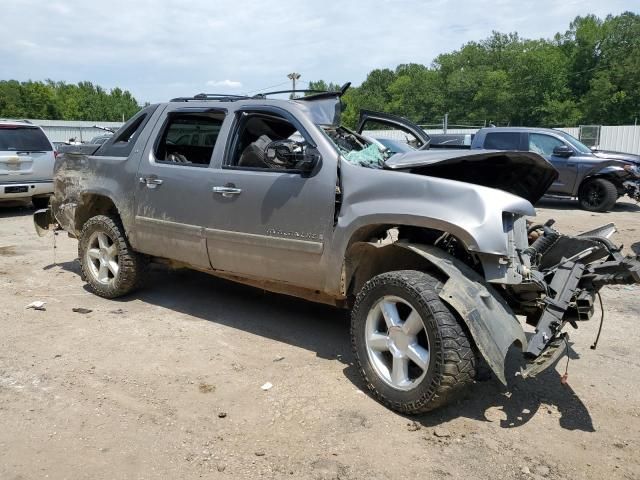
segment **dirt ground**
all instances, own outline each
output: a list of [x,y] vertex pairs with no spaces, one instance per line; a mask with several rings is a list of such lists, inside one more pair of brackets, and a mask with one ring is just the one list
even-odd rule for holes
[[[640,479],[640,286],[622,286],[603,289],[606,317],[599,349],[589,350],[598,329],[598,317],[573,332],[568,387],[559,383],[566,364],[526,382],[514,377],[508,392],[495,379],[475,384],[464,401],[426,415],[408,419],[383,407],[365,393],[349,347],[349,320],[344,312],[226,282],[201,273],[154,268],[146,289],[125,299],[110,302],[88,293],[79,277],[75,240],[59,234],[54,264],[53,237],[39,238],[33,233],[30,208],[0,206],[0,479],[284,478],[320,479],[491,478],[522,479]],[[613,221],[620,230],[614,239],[640,254],[640,206],[620,202],[613,213],[594,214],[577,210],[575,202],[554,200],[543,203],[538,210],[541,219],[556,218],[559,230],[575,232]],[[34,300],[46,301],[46,312],[24,309]],[[90,309],[89,313],[72,312],[75,307]],[[260,389],[267,381],[274,385],[268,390]]]

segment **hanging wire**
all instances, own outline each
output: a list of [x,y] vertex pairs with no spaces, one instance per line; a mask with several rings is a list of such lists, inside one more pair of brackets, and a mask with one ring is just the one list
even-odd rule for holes
[[260,92],[265,90],[274,88],[291,83],[288,81],[287,81],[274,85],[269,86],[254,90],[246,92],[246,95],[249,95],[256,92]]
[[597,295],[599,300],[601,311],[601,316],[600,323],[598,331],[597,336],[594,342],[590,347],[592,350],[596,350],[602,330],[605,313],[604,311],[603,304],[600,293],[598,290]]
[[568,383],[568,370],[570,359],[570,353],[568,341],[568,335],[564,334],[563,339],[565,343],[566,353],[567,359],[564,373],[561,377],[560,382],[564,385]]

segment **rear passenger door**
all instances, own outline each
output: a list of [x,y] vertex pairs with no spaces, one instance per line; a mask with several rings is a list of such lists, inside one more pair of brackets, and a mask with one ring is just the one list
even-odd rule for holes
[[162,121],[158,122],[143,153],[138,169],[135,208],[135,236],[138,249],[147,254],[177,260],[198,268],[210,269],[204,231],[206,226],[215,225],[217,220],[212,209],[212,196],[211,187],[218,173],[209,167],[214,150],[218,145],[217,139],[225,117],[224,110],[205,108],[179,108],[169,105],[170,110]]
[[552,154],[555,147],[562,146],[568,146],[564,141],[551,135],[540,133],[529,133],[529,151],[537,153],[547,159],[559,172],[559,176],[549,189],[549,193],[572,194],[577,176],[577,162],[571,157],[562,157]]
[[526,133],[497,131],[495,132],[490,131],[486,133],[483,148],[491,150],[520,151],[527,151],[526,140]]

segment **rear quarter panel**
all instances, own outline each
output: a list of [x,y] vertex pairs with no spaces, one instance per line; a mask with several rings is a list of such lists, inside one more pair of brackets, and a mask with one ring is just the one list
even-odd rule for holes
[[117,209],[128,236],[132,239],[131,233],[134,226],[134,200],[138,182],[137,174],[142,152],[150,137],[153,128],[165,109],[157,108],[140,133],[136,135],[135,143],[128,157],[111,156],[97,155],[90,155],[68,151],[60,155],[56,161],[54,169],[54,196],[51,203],[54,215],[63,228],[77,236],[83,226],[76,223],[77,213],[91,195],[100,195],[111,199]]

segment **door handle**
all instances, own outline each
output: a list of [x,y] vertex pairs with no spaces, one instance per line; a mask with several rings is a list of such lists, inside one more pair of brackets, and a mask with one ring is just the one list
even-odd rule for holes
[[243,190],[232,185],[226,185],[224,186],[216,186],[212,188],[213,193],[221,194],[223,197],[227,198],[231,197],[235,195],[239,195]]
[[149,176],[151,177],[141,177],[139,178],[139,182],[146,185],[149,189],[154,189],[158,186],[163,184],[163,180],[158,178],[154,176]]

